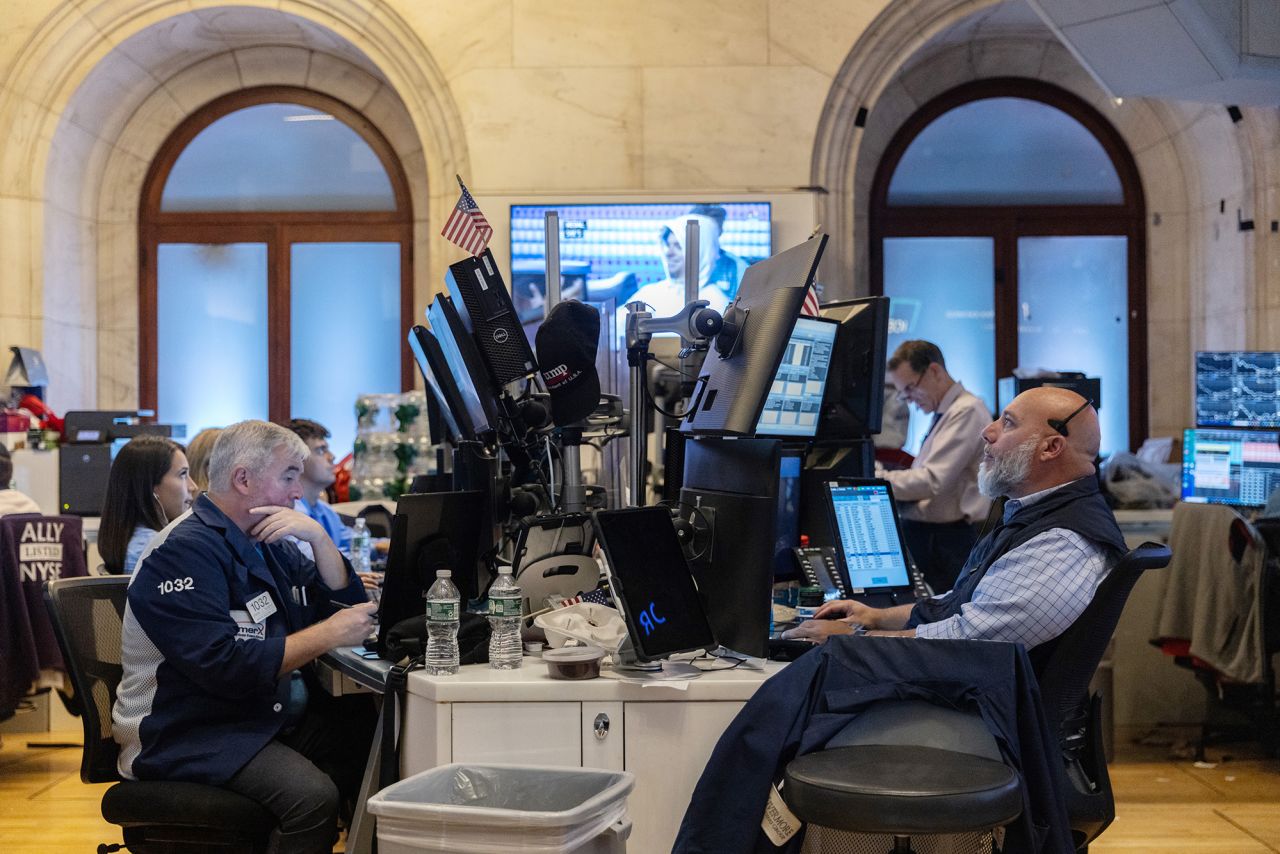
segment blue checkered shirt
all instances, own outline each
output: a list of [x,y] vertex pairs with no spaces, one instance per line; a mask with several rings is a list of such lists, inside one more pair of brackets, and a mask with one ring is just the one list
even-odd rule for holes
[[[1000,557],[990,567],[976,587],[971,602],[961,605],[961,613],[943,620],[918,626],[915,636],[925,638],[994,640],[1021,643],[1028,649],[1061,635],[1086,608],[1109,569],[1105,551],[1098,544],[1070,530],[1056,527],[1038,535]],[[1010,499],[1005,505],[1003,519],[1007,523],[1017,511],[1047,496],[1063,484],[1019,499]]]

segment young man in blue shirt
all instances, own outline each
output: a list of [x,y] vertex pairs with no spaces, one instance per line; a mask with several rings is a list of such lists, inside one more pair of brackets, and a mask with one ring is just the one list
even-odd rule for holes
[[321,500],[321,495],[335,481],[334,456],[326,440],[331,436],[327,428],[312,419],[292,419],[287,426],[307,445],[309,453],[304,463],[300,481],[302,496],[295,505],[296,509],[318,522],[341,552],[348,552],[353,531],[343,523],[338,513]]

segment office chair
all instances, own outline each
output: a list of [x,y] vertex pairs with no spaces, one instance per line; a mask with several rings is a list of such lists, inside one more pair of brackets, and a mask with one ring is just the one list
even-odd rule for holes
[[[911,853],[911,836],[965,834],[964,850],[992,850],[986,831],[1008,824],[1021,815],[1021,788],[1015,772],[1002,763],[991,736],[972,715],[910,701],[880,702],[833,739],[828,749],[799,757],[787,765],[784,792],[788,806],[809,825],[804,852],[827,851],[825,839],[830,839],[833,851],[849,844],[848,834],[884,834],[892,837],[895,854]],[[1130,592],[1144,570],[1166,567],[1172,557],[1168,546],[1146,542],[1123,557],[1100,584],[1090,605],[1056,641],[1029,654],[1039,682],[1045,715],[1063,753],[1060,782],[1075,848],[1082,852],[1114,819],[1115,811],[1101,731],[1100,695],[1088,693],[1088,686],[1112,636]],[[809,833],[817,838],[811,847]]]
[[263,853],[276,819],[257,802],[218,787],[194,783],[122,780],[117,771],[118,747],[111,735],[111,713],[122,672],[121,657],[122,626],[129,576],[93,576],[50,581],[45,588],[45,603],[77,696],[82,698],[84,742],[80,776],[84,783],[117,782],[103,796],[101,808],[104,819],[122,827],[124,844],[99,844],[98,854],[126,849],[134,854],[213,854],[217,852]]

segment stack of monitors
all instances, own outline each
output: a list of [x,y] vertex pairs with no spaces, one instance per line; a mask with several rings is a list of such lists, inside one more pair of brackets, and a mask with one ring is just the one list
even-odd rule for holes
[[1192,502],[1225,504],[1244,507],[1262,507],[1275,489],[1280,488],[1280,433],[1275,432],[1280,426],[1280,351],[1202,351],[1195,354],[1195,403],[1197,428],[1185,432],[1183,453],[1182,500]]

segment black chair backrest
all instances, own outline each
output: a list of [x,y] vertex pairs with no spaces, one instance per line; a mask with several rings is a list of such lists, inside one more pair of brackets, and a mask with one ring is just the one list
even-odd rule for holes
[[1086,716],[1088,709],[1088,687],[1111,639],[1132,588],[1145,570],[1166,567],[1172,558],[1169,546],[1147,541],[1126,554],[1112,569],[1099,586],[1092,600],[1085,610],[1058,640],[1048,660],[1040,670],[1038,678],[1044,709],[1052,729],[1059,738],[1065,737],[1064,727],[1068,721]]
[[364,519],[372,537],[382,538],[391,537],[392,525],[392,514],[387,508],[379,504],[373,504],[363,508],[357,516]]
[[112,710],[122,673],[121,657],[123,617],[129,576],[91,576],[50,581],[45,588],[45,602],[75,690],[81,701],[84,745],[80,775],[84,783],[112,782],[120,779],[117,770],[118,747],[112,737]]

